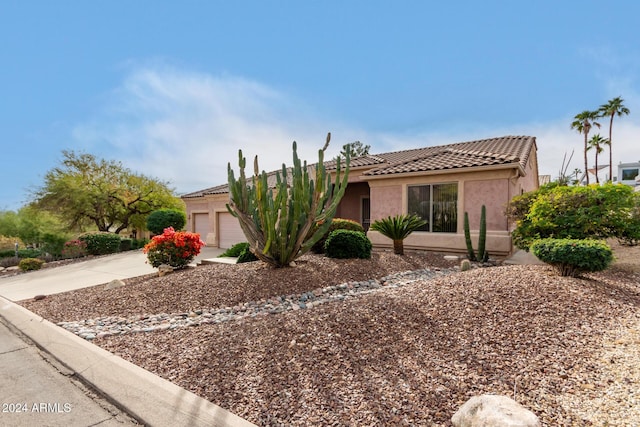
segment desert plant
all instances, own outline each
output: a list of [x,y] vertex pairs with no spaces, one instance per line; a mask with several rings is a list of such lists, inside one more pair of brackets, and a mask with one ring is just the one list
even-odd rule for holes
[[18,267],[23,271],[27,271],[38,270],[43,267],[44,261],[40,259],[36,258],[22,258],[18,264]]
[[[346,158],[344,174],[341,169],[341,158],[336,159],[336,183],[332,184],[331,175],[326,173],[324,162],[324,154],[330,142],[330,132],[323,148],[318,151],[318,163],[312,167],[307,167],[306,160],[303,165],[297,155],[297,144],[293,142],[293,167],[289,169],[283,164],[281,172],[276,172],[276,184],[274,189],[269,188],[266,171],[259,172],[257,155],[254,161],[254,174],[251,184],[247,180],[245,173],[246,160],[239,150],[239,160],[240,174],[237,181],[229,163],[228,168],[228,179],[230,191],[230,201],[227,205],[228,211],[237,218],[254,254],[261,260],[275,267],[284,267],[293,265],[294,260],[305,253],[326,233],[347,186],[350,157],[348,149]],[[313,235],[309,236],[309,231],[316,224],[321,224]]]
[[205,245],[200,238],[199,233],[183,232],[177,232],[171,227],[165,229],[161,235],[154,236],[149,243],[145,246],[143,250],[147,255],[149,263],[156,268],[163,264],[165,264],[177,269],[184,268],[192,261],[194,257],[200,253],[201,248]]
[[531,246],[531,250],[535,256],[544,262],[551,265],[557,269],[562,276],[566,276],[575,277],[584,272],[590,272],[601,271],[607,269],[613,261],[613,254],[609,246],[602,241],[589,239],[558,239],[548,238],[535,241]]
[[173,229],[177,231],[183,229],[186,223],[186,216],[183,211],[176,209],[160,209],[151,213],[148,217],[146,223],[146,228],[155,234],[159,234],[163,233],[163,230],[169,227],[173,227]]
[[488,253],[485,248],[486,248],[486,208],[483,204],[481,208],[480,225],[478,240],[478,251],[477,256],[474,251],[471,239],[469,221],[467,211],[464,215],[464,232],[468,258],[471,261],[477,261],[486,262],[488,259]]
[[326,240],[324,249],[326,256],[333,258],[356,258],[367,259],[371,257],[371,253],[372,245],[370,241],[363,232],[339,229],[332,232]]
[[[365,232],[365,231],[361,224],[353,220],[346,219],[340,218],[334,218],[331,223],[327,231],[311,248],[312,252],[320,254],[324,252],[324,244],[330,233],[336,230],[341,229],[356,231]],[[309,233],[314,233],[320,225],[316,224]]]
[[249,243],[247,242],[240,242],[242,243],[237,243],[233,245],[222,253],[219,257],[238,257],[244,251],[249,248]]
[[21,259],[19,257],[13,256],[8,256],[6,257],[0,257],[0,267],[4,267],[5,268],[9,267],[16,266],[18,265]]
[[101,255],[115,253],[120,250],[120,245],[121,237],[117,234],[106,232],[96,232],[92,233],[88,233],[81,235],[78,239],[86,243],[87,253],[91,255]]
[[379,232],[393,241],[394,253],[400,255],[404,255],[404,246],[403,242],[405,238],[409,236],[412,232],[417,230],[426,224],[426,222],[416,215],[408,215],[403,215],[389,216],[389,217],[374,221],[371,225],[370,229]]

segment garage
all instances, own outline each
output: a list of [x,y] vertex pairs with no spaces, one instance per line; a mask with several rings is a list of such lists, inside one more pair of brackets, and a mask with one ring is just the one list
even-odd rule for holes
[[194,231],[200,235],[201,240],[206,241],[207,235],[209,232],[209,213],[193,213],[194,225]]
[[229,248],[235,244],[238,243],[247,241],[237,219],[227,212],[218,212],[218,222],[219,248]]

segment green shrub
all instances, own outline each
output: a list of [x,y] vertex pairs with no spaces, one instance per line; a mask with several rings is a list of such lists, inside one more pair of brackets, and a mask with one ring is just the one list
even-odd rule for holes
[[143,239],[132,239],[131,247],[133,251],[134,250],[135,250],[143,248],[148,242],[149,244],[149,239],[141,238]]
[[43,252],[50,254],[55,259],[62,257],[62,252],[65,244],[67,240],[67,236],[63,234],[53,233],[45,233],[42,238],[43,246],[42,245]]
[[120,245],[120,251],[128,251],[132,250],[132,244],[133,240],[129,238],[121,238]]
[[186,223],[186,216],[184,212],[180,210],[166,208],[168,209],[160,209],[153,212],[148,216],[146,224],[148,230],[157,235],[162,234],[165,229],[171,227],[176,231],[182,230]]
[[36,258],[25,258],[21,259],[18,265],[21,271],[26,271],[39,270],[42,266],[44,263],[44,261],[40,259]]
[[0,258],[14,257],[15,255],[15,250],[4,250],[0,251]]
[[120,250],[120,245],[121,237],[116,234],[105,232],[97,232],[95,233],[91,233],[85,234],[79,237],[80,240],[86,243],[88,255],[101,255],[115,253]]
[[244,263],[249,262],[258,261],[258,259],[249,249],[248,244],[247,242],[247,247],[239,254],[237,259],[237,263]]
[[241,242],[243,243],[238,243],[233,245],[220,255],[222,257],[239,257],[242,252],[248,250],[249,246],[249,242]]
[[42,255],[42,250],[29,248],[30,249],[22,249],[18,251],[18,257],[22,259],[27,258],[36,258]]
[[553,266],[559,271],[562,276],[568,276],[575,277],[584,272],[590,272],[601,271],[607,269],[613,261],[613,254],[609,246],[602,241],[587,239],[555,239],[549,238],[535,241],[531,246],[531,250],[535,256],[544,262]]
[[336,230],[330,234],[325,243],[325,255],[332,258],[358,258],[367,259],[371,257],[371,251],[372,245],[370,241],[363,232],[348,230]]
[[[321,239],[316,242],[312,247],[311,250],[315,253],[319,254],[324,253],[324,246],[327,239],[331,232],[341,229],[346,230],[358,231],[364,233],[365,231],[361,224],[355,221],[347,219],[338,218],[334,218],[331,223],[328,230]],[[316,224],[312,229],[308,235],[312,235],[316,231],[319,226]]]

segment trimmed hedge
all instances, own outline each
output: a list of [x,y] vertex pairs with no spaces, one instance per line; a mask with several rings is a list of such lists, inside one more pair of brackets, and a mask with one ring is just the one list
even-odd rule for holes
[[105,232],[98,232],[96,233],[91,233],[80,236],[78,239],[86,243],[87,247],[87,253],[91,255],[101,255],[115,253],[120,250],[121,241],[121,237],[117,234]]
[[371,253],[372,245],[370,241],[363,232],[350,230],[339,229],[331,232],[326,241],[324,249],[326,256],[333,258],[356,258],[367,259],[371,257]]
[[613,254],[611,249],[607,244],[599,240],[585,239],[558,239],[548,238],[535,241],[531,246],[532,253],[542,261],[553,266],[559,271],[562,276],[576,277],[585,272],[590,272],[601,271],[607,269],[613,261]]
[[[325,243],[329,236],[333,231],[340,230],[350,230],[365,233],[365,231],[361,224],[355,221],[347,219],[338,218],[334,218],[331,223],[328,230],[322,238],[312,246],[311,251],[318,254],[324,253]],[[310,236],[314,233],[318,226],[317,225],[312,228],[308,236]]]

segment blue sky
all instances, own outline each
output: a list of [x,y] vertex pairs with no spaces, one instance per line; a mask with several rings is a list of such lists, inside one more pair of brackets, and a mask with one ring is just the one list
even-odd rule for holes
[[[343,144],[357,140],[370,145],[373,153],[513,134],[537,136],[541,174],[558,175],[564,153],[576,149],[570,169],[581,167],[582,137],[569,127],[574,115],[621,95],[632,114],[614,122],[614,163],[640,160],[640,56],[639,3],[630,0],[606,3],[586,1],[458,1],[446,2],[412,1],[117,1],[106,2],[6,0],[0,3],[0,128],[2,132],[0,209],[17,209],[30,199],[31,190],[42,184],[44,174],[59,163],[62,149],[91,153],[102,158],[119,160],[134,171],[167,181],[181,194],[226,182],[226,165],[230,160],[235,169],[239,147],[250,159],[258,154],[261,168],[271,170],[291,161],[291,142],[297,140],[301,158],[314,162],[328,130],[334,135],[329,155],[335,156]],[[602,136],[608,135],[607,121],[603,119]]]

